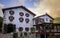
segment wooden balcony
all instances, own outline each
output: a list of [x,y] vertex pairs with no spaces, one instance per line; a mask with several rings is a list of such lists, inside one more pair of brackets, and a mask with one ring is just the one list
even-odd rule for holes
[[37,28],[35,29],[39,31],[35,33],[39,34],[52,34],[50,33],[55,34],[56,33],[60,33],[60,24],[56,23],[45,23],[41,24],[33,25]]

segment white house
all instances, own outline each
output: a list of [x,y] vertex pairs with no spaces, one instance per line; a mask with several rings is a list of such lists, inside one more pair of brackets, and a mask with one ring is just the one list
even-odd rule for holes
[[[15,7],[5,8],[1,10],[3,10],[4,18],[4,23],[7,24],[12,23],[10,24],[15,24],[16,26],[16,31],[18,31],[19,27],[22,27],[24,32],[26,27],[30,28],[33,27],[33,19],[35,15],[35,14],[26,8],[27,7],[21,6],[17,6]],[[29,29],[29,31],[30,31],[30,30]]]
[[38,24],[47,23],[53,23],[53,19],[54,20],[51,16],[46,13],[46,14],[39,16],[35,18],[34,19],[34,25]]

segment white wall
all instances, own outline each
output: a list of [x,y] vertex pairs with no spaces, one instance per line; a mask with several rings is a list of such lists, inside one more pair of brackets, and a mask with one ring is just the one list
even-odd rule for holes
[[[33,18],[34,16],[33,15],[29,13],[29,17],[26,17],[25,14],[28,13],[28,12],[21,8],[16,8],[18,9],[12,9],[14,12],[14,16],[13,14],[14,18],[13,22],[10,22],[9,19],[10,14],[9,13],[10,10],[5,10],[5,13],[4,14],[6,19],[4,20],[6,20],[5,23],[8,23],[6,24],[11,23],[15,24],[17,29],[16,30],[17,32],[19,27],[23,27],[24,28],[23,32],[24,30],[25,32],[25,27],[29,27],[29,28],[33,26]],[[24,19],[24,21],[22,22],[19,21],[19,17],[21,17],[19,14],[19,12],[23,12],[24,14],[24,16],[22,16]],[[29,23],[26,23],[25,20],[27,18],[29,18]]]
[[[45,23],[51,23],[50,20],[53,20],[48,16],[46,15],[38,18],[43,18]],[[47,17],[48,21],[46,19]]]
[[[54,21],[53,20],[53,18],[52,20],[49,16],[45,15],[46,16],[42,16],[37,19],[41,18],[44,19],[44,23],[51,23],[50,20]],[[34,20],[34,25],[36,25],[35,22],[37,20]],[[48,21],[46,19],[47,17]],[[42,24],[40,23],[39,23],[37,24]]]

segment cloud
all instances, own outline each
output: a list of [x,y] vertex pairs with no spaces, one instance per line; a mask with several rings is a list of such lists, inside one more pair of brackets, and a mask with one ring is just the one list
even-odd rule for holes
[[20,3],[20,5],[25,5],[25,1],[27,0],[18,0]]
[[42,0],[39,2],[34,2],[34,6],[37,8],[31,9],[30,7],[31,10],[37,14],[37,16],[43,14],[47,13],[46,12],[52,16],[53,17],[60,17],[59,14],[60,16],[60,0]]
[[0,3],[0,8],[3,8],[4,6],[4,5]]

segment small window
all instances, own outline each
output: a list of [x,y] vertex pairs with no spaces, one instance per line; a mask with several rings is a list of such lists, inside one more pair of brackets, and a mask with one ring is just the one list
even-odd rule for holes
[[14,19],[14,17],[13,16],[9,16],[9,20],[12,22]]
[[25,14],[22,12],[20,12],[19,15],[22,16]]
[[48,21],[48,18],[46,18],[46,21]]
[[14,13],[14,11],[10,10],[9,13],[11,15],[15,14]]
[[29,17],[29,14],[27,13],[24,15],[27,17]]
[[20,22],[23,22],[24,20],[21,16],[19,19]]
[[25,20],[27,24],[29,21],[29,19],[27,18]]

